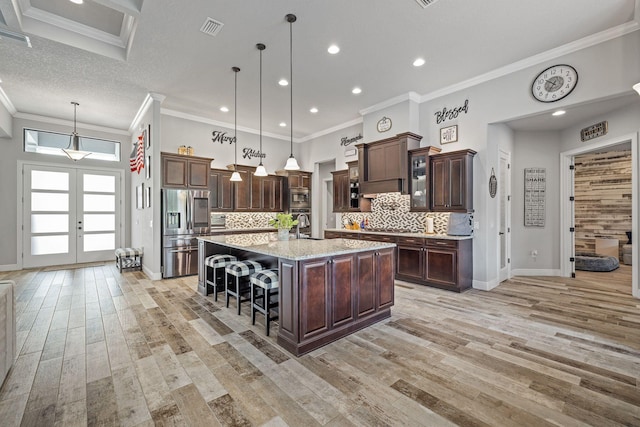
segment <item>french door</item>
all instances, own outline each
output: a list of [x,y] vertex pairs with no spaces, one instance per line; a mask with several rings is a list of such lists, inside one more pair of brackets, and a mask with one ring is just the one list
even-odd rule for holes
[[74,169],[50,166],[23,164],[23,266],[27,268],[45,266],[111,260],[114,256],[114,249],[120,246],[121,236],[120,182],[122,174],[118,171],[110,171]]

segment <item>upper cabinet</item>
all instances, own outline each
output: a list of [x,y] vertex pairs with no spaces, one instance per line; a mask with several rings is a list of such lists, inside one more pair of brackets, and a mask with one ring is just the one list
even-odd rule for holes
[[408,150],[419,148],[419,144],[422,137],[413,133],[405,132],[394,137],[365,144],[358,144],[359,185],[361,193],[375,193],[401,191],[404,195],[408,193],[408,172],[407,168],[408,160]]
[[311,177],[312,173],[304,171],[287,171],[288,187],[291,188],[306,188],[311,189]]
[[232,184],[230,180],[232,172],[228,170],[212,169],[210,171],[209,185],[210,195],[210,206],[212,210],[221,211],[233,211]]
[[430,146],[409,151],[409,185],[410,205],[412,211],[430,211],[430,184],[431,180],[430,165],[430,156],[439,153],[442,149]]
[[473,212],[473,158],[476,152],[469,149],[463,150],[430,156],[431,184],[431,207],[433,211],[458,212]]
[[209,187],[209,172],[212,159],[199,157],[181,155],[169,153],[161,153],[162,165],[162,186],[166,188],[183,188],[202,189],[207,190]]
[[333,178],[333,212],[345,212],[350,210],[350,192],[349,170],[341,170],[332,172]]

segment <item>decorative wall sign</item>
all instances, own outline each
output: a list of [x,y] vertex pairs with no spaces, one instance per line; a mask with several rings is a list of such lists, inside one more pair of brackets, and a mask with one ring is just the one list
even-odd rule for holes
[[392,128],[392,123],[391,119],[387,117],[382,117],[377,123],[377,131],[380,133],[386,132]]
[[249,159],[254,157],[259,158],[266,158],[266,154],[252,148],[250,148],[246,147],[242,149],[242,157],[246,159]]
[[440,144],[444,144],[458,141],[458,126],[456,125],[445,127],[440,129]]
[[357,149],[355,148],[349,148],[351,149],[346,149],[344,153],[344,156],[347,157],[353,156],[357,154]]
[[226,141],[230,144],[234,143],[236,139],[236,137],[232,136],[227,136],[227,132],[226,131],[222,131],[214,130],[212,133],[212,142],[219,142],[223,145]]
[[459,106],[452,109],[445,107],[440,111],[435,112],[434,114],[436,117],[436,124],[439,124],[445,121],[454,119],[458,117],[461,112],[468,113],[468,108],[469,100],[467,99],[462,106]]
[[546,168],[524,168],[524,190],[525,194],[524,209],[524,226],[535,227],[545,227],[546,181]]
[[363,137],[361,133],[356,136],[352,138],[344,137],[341,138],[341,146],[347,146],[358,141],[359,140],[363,139]]
[[582,129],[580,133],[581,137],[581,141],[583,142],[602,136],[606,135],[608,131],[608,121],[603,121]]
[[489,193],[491,198],[495,198],[497,191],[498,184],[497,179],[495,175],[494,168],[492,168],[491,173],[491,175],[489,181]]

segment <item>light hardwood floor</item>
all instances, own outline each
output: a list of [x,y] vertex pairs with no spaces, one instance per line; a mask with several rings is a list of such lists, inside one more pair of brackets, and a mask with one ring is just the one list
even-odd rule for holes
[[0,426],[96,425],[291,426],[509,426],[640,425],[640,301],[630,297],[630,267],[624,266],[612,276],[580,272],[577,279],[532,277],[512,279],[490,292],[473,290],[460,294],[398,282],[392,318],[296,359],[275,345],[276,326],[270,338],[264,336],[262,323],[251,327],[248,313],[237,316],[234,309],[196,293],[196,277],[151,282],[140,272],[119,273],[112,264],[0,273],[0,278],[17,280],[18,359],[0,391]]

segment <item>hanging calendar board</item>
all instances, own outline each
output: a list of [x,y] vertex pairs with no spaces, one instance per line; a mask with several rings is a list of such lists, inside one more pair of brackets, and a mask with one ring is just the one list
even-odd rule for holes
[[525,196],[524,209],[524,226],[533,227],[545,227],[546,181],[546,168],[525,168],[524,171],[524,192]]

